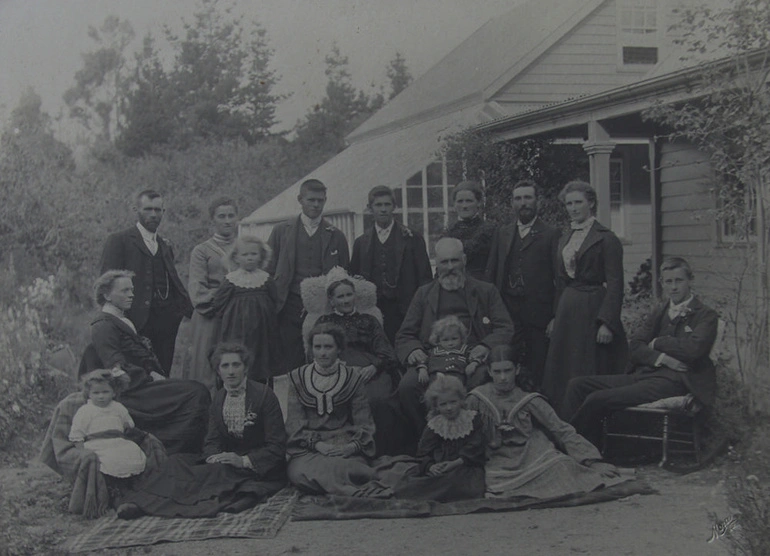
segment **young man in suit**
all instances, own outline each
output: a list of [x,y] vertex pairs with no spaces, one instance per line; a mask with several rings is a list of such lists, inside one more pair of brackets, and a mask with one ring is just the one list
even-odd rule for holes
[[355,240],[349,270],[351,275],[360,275],[377,285],[377,304],[383,315],[385,333],[391,343],[394,343],[396,333],[401,325],[412,298],[417,288],[432,280],[432,272],[424,239],[419,233],[405,226],[396,220],[393,215],[396,205],[394,192],[388,186],[380,185],[370,190],[368,197],[368,207],[374,216],[374,225]]
[[138,220],[135,226],[109,236],[105,243],[101,259],[101,273],[115,269],[132,270],[135,275],[133,280],[135,295],[131,309],[126,313],[140,335],[148,338],[166,376],[170,373],[178,328],[184,316],[191,317],[192,306],[187,292],[176,270],[172,245],[157,233],[165,210],[162,196],[158,192],[148,189],[137,194],[133,208]]
[[347,267],[349,263],[349,250],[347,240],[342,232],[322,217],[326,197],[326,186],[318,179],[308,179],[301,184],[298,200],[303,210],[299,216],[275,226],[267,242],[273,253],[267,268],[268,273],[274,278],[277,292],[278,323],[283,344],[284,364],[281,369],[276,369],[277,374],[283,374],[305,363],[305,352],[302,336],[302,324],[305,312],[300,293],[300,284],[305,278],[324,275],[335,266]]
[[487,280],[496,285],[513,321],[515,330],[513,344],[524,351],[526,364],[535,386],[540,387],[548,349],[548,334],[555,311],[556,285],[556,253],[560,232],[537,217],[539,193],[536,184],[530,180],[523,180],[514,185],[512,196],[512,204],[516,217],[516,222],[500,227],[494,236],[486,271]]
[[630,340],[632,370],[629,374],[580,377],[569,381],[562,409],[565,416],[581,434],[598,445],[602,418],[609,412],[670,397],[685,395],[689,392],[700,402],[708,406],[714,402],[716,383],[716,371],[709,355],[717,335],[719,317],[715,311],[702,303],[691,291],[693,274],[686,260],[675,256],[664,261],[660,269],[661,283],[668,300],[653,310],[642,327]]

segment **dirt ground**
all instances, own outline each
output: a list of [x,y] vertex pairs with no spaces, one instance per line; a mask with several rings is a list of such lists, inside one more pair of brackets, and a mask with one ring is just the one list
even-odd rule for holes
[[[125,550],[109,550],[101,554],[141,554],[195,556],[215,554],[276,556],[288,554],[325,555],[498,555],[629,555],[726,556],[728,552],[724,539],[708,544],[714,515],[723,518],[729,514],[723,483],[730,466],[716,466],[687,475],[676,475],[653,466],[644,466],[636,471],[660,492],[655,495],[635,495],[618,501],[579,507],[445,517],[441,518],[307,522],[288,522],[273,540],[223,539],[198,542],[164,544]],[[0,505],[11,510],[0,525],[6,532],[0,554],[67,554],[59,548],[65,539],[90,527],[89,521],[66,513],[67,485],[45,467],[35,464],[28,467],[0,469]]]

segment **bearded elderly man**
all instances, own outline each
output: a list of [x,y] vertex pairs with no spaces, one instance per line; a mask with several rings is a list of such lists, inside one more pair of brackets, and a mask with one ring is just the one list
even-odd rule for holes
[[[399,384],[398,393],[402,408],[410,424],[410,432],[416,439],[420,435],[426,423],[421,398],[425,387],[419,384],[417,366],[427,363],[431,328],[436,320],[452,315],[457,316],[469,330],[468,345],[474,346],[469,355],[470,360],[485,361],[491,347],[500,344],[510,344],[514,331],[512,321],[498,291],[493,285],[466,275],[465,268],[466,258],[461,240],[453,238],[442,238],[435,246],[437,278],[416,291],[403,322],[396,336],[395,345],[398,358],[408,369]],[[469,378],[468,386],[473,387],[485,373],[487,365],[480,365],[475,374]]]

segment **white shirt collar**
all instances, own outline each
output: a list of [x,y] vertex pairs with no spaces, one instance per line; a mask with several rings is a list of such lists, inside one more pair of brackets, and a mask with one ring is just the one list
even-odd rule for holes
[[668,313],[670,318],[674,318],[682,313],[693,299],[695,295],[691,293],[688,298],[678,304],[673,304],[670,300],[669,304]]
[[583,222],[579,224],[573,222],[569,223],[572,230],[588,230],[593,224],[596,219],[594,216],[591,216]]
[[535,216],[529,223],[525,224],[518,220],[517,221],[517,226],[519,233],[522,238],[526,237],[530,232],[538,216]]
[[312,236],[320,225],[323,216],[322,215],[314,219],[309,218],[308,216],[301,212],[300,218],[303,225],[308,234]]
[[381,243],[384,243],[388,238],[394,226],[395,220],[391,220],[390,224],[384,228],[380,227],[375,221],[375,230]]
[[137,333],[135,326],[132,321],[129,320],[121,310],[108,301],[102,307],[102,311],[115,317],[119,319],[126,324],[132,329],[134,333]]
[[157,242],[157,232],[151,232],[144,227],[140,222],[136,222],[136,226],[145,241]]

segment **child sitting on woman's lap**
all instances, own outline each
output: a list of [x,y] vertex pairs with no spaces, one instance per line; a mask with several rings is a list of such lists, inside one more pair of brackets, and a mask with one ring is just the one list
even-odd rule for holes
[[146,457],[139,445],[125,437],[125,432],[135,425],[125,406],[114,399],[121,387],[120,376],[123,372],[118,373],[105,369],[97,369],[84,376],[83,383],[83,391],[88,401],[78,409],[73,418],[69,436],[69,440],[96,454],[99,461],[99,469],[102,474],[123,478],[140,474],[145,470]]

